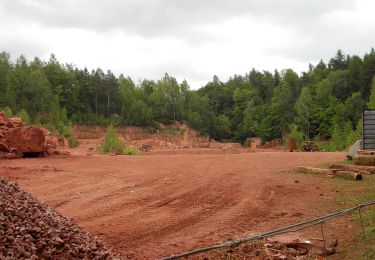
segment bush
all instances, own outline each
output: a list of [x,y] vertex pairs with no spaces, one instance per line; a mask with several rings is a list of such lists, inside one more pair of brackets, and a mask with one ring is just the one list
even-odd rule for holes
[[123,154],[123,152],[125,148],[125,146],[124,142],[118,139],[115,132],[113,125],[109,125],[107,131],[102,147],[102,153],[106,154],[112,152],[113,152],[116,150],[121,150]]
[[357,141],[362,139],[362,133],[363,123],[362,119],[358,121],[357,125],[355,130],[353,130],[350,126],[350,131],[348,134],[346,141],[346,148],[348,148],[352,145]]
[[160,130],[160,133],[170,135],[176,135],[180,133],[180,129],[178,128],[164,128]]
[[13,115],[13,113],[11,109],[12,108],[6,107],[2,108],[0,108],[0,111],[4,111],[8,117],[12,117]]
[[342,151],[347,149],[354,143],[358,140],[360,140],[362,135],[362,120],[360,120],[357,125],[356,129],[354,130],[350,122],[347,122],[343,127],[336,123],[333,125],[332,130],[332,141],[329,148],[329,151]]
[[243,143],[243,146],[246,147],[250,147],[251,145],[251,143],[250,138],[246,138]]
[[160,129],[160,123],[159,123],[155,121],[153,121],[150,126],[147,127],[148,133],[153,134],[157,133]]
[[55,126],[49,123],[47,126],[47,128],[53,131],[57,130],[58,133],[60,137],[66,138],[68,142],[70,148],[76,147],[78,146],[78,142],[75,137],[74,134],[74,130],[72,125],[70,122],[65,125],[64,123],[60,122]]
[[114,126],[118,126],[120,125],[121,117],[117,114],[112,114],[109,120],[110,120],[110,124]]
[[126,155],[141,155],[142,153],[137,149],[132,147],[126,146],[125,146],[124,142],[117,138],[113,125],[112,124],[108,126],[107,132],[101,149],[102,153],[106,154],[108,153],[120,151],[121,154]]
[[74,135],[73,125],[69,124],[68,125],[64,127],[63,134],[62,134],[67,140],[70,148],[76,147],[78,146],[78,142]]
[[31,124],[32,122],[32,121],[28,113],[23,109],[21,111],[20,110],[18,114],[17,112],[17,116],[22,119],[22,121],[26,124]]
[[290,131],[288,135],[288,139],[295,139],[297,147],[298,151],[299,150],[302,144],[302,142],[306,140],[306,136],[304,135],[302,131],[299,131],[297,125],[293,124],[292,123],[289,127]]
[[96,119],[95,124],[100,125],[106,125],[110,124],[111,125],[108,119],[102,115],[98,115],[100,116]]
[[126,146],[128,147],[125,147],[123,151],[123,155],[142,155],[141,151],[140,151],[137,149],[132,147]]

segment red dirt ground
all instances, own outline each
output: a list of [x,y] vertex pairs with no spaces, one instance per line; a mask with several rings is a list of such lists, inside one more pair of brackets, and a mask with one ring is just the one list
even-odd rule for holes
[[288,172],[292,167],[303,165],[313,165],[318,163],[344,160],[344,153],[308,153],[262,152],[234,154],[158,155],[127,157],[123,156],[79,156],[9,160],[0,160],[0,174],[18,182],[20,186],[40,200],[54,206],[64,215],[72,218],[82,227],[95,235],[99,236],[117,251],[128,257],[154,259],[240,237],[264,231],[328,213],[324,203],[330,203],[337,191],[317,178],[308,178]]

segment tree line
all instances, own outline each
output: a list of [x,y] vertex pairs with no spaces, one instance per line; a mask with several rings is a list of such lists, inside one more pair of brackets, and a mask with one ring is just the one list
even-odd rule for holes
[[309,64],[308,70],[299,75],[291,69],[279,71],[260,71],[253,69],[244,75],[233,75],[225,83],[216,76],[199,90],[191,90],[187,81],[178,82],[175,78],[167,74],[158,80],[143,80],[136,82],[132,79],[123,75],[116,77],[111,71],[81,69],[73,65],[60,63],[53,54],[47,62],[37,58],[29,62],[23,55],[12,61],[8,53],[4,52],[0,53],[0,107],[12,114],[20,115],[32,123],[45,125],[52,129],[62,129],[71,122],[75,124],[124,125],[143,126],[153,128],[158,127],[155,122],[170,123],[177,121],[185,121],[192,127],[217,140],[231,140],[243,142],[247,137],[258,136],[266,141],[284,137],[291,133],[303,139],[333,139],[337,145],[346,145],[358,136],[360,129],[361,111],[369,105],[375,108],[375,86],[375,51],[372,49],[362,57],[346,55],[340,50],[326,63],[322,60],[316,65]]

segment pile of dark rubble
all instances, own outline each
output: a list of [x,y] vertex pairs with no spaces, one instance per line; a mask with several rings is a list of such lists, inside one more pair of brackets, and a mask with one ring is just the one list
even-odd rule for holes
[[143,152],[149,152],[152,148],[153,147],[149,144],[143,144],[139,150]]
[[308,141],[304,142],[301,146],[301,151],[304,152],[314,152],[319,151],[319,149],[317,145],[316,146],[315,142],[311,141]]
[[320,259],[320,257],[324,260],[326,255],[332,255],[336,253],[336,249],[338,242],[337,240],[331,241],[324,251],[324,243],[320,240],[300,241],[298,240],[291,242],[284,243],[276,240],[272,241],[264,240],[262,241],[250,242],[239,245],[239,246],[208,253],[202,255],[201,259],[254,259],[275,260],[290,259],[297,260]]
[[15,184],[8,181],[0,176],[0,259],[105,259],[113,259],[112,255],[102,242],[83,231],[70,220],[62,216],[51,207],[41,203],[22,190]]

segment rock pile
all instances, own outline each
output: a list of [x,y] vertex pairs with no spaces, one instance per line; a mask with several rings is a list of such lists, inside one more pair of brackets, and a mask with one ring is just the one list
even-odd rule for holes
[[57,145],[56,141],[49,137],[46,129],[30,126],[24,125],[20,118],[8,118],[4,112],[0,112],[0,158],[3,157],[9,159],[13,159],[25,156],[38,156],[42,155],[55,153],[57,150]]
[[316,142],[311,141],[308,141],[304,142],[301,146],[301,151],[304,152],[312,152],[319,151],[318,146],[314,143]]
[[0,259],[106,259],[113,259],[112,255],[102,242],[83,231],[70,220],[62,216],[49,206],[41,203],[19,188],[16,184],[9,182],[0,176]]
[[153,147],[149,144],[142,144],[142,145],[139,149],[140,151],[145,152],[149,152],[152,148]]
[[328,246],[324,245],[323,241],[313,239],[311,240],[303,241],[297,240],[285,243],[275,240],[271,241],[267,240],[247,243],[228,249],[218,250],[220,251],[205,254],[206,258],[202,259],[261,259],[267,260],[284,259],[294,259],[298,260],[307,259],[325,259],[325,255],[332,255],[336,253],[336,248],[338,244],[338,240],[331,241]]

